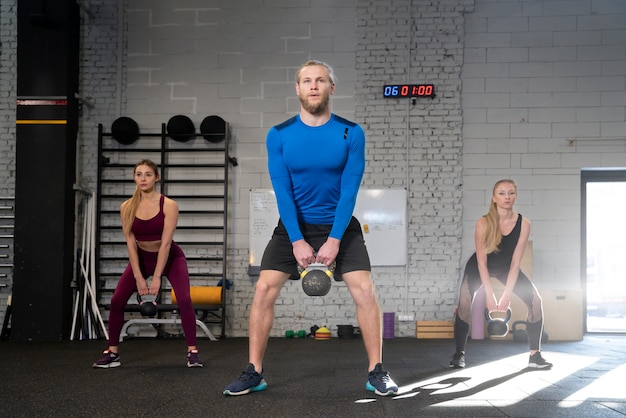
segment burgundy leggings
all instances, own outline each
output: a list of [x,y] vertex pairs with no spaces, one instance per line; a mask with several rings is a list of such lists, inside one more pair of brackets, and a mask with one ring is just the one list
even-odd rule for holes
[[[196,335],[196,315],[191,302],[189,276],[186,259],[182,250],[176,243],[172,242],[171,248],[167,263],[162,275],[167,278],[175,292],[185,338],[188,346],[195,346],[197,342]],[[130,298],[137,289],[133,272],[130,263],[123,272],[111,299],[109,317],[109,346],[119,346],[119,339],[124,320],[124,309]],[[147,252],[138,248],[139,262],[142,275],[146,278],[153,274],[157,261],[158,252]]]

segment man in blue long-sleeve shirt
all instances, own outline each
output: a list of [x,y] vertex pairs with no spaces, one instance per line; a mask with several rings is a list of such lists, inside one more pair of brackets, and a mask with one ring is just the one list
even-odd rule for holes
[[266,389],[267,384],[263,377],[263,358],[274,319],[274,305],[282,287],[288,279],[299,279],[298,268],[306,269],[309,264],[320,263],[329,266],[336,262],[335,278],[345,282],[355,302],[358,322],[369,360],[369,371],[366,389],[382,396],[397,394],[398,388],[382,365],[382,334],[381,313],[371,276],[371,266],[358,220],[352,216],[365,165],[365,136],[362,127],[330,112],[330,95],[334,92],[335,78],[332,68],[328,64],[318,61],[307,61],[296,74],[296,91],[301,103],[300,113],[269,130],[267,137],[268,166],[279,209],[280,220],[263,255],[260,274],[250,312],[249,325],[249,364],[240,377],[225,388],[224,395],[241,395]]

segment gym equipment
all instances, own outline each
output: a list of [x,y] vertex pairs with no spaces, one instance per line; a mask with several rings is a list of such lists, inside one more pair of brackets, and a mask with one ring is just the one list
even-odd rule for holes
[[391,339],[395,338],[395,312],[384,312],[382,320],[383,320],[383,339]]
[[507,311],[506,318],[493,318],[487,307],[485,310],[485,318],[487,321],[487,329],[489,336],[504,337],[508,334],[509,330],[508,322],[511,318],[512,314],[512,310],[509,308]]
[[[202,314],[201,318],[196,318],[196,325],[202,329],[207,337],[212,341],[218,340],[207,327],[204,321],[209,313],[213,308],[221,305],[222,295],[222,286],[190,286],[190,295],[192,303],[197,314]],[[120,336],[120,341],[128,335],[128,329],[132,326],[138,324],[149,324],[153,326],[162,324],[175,325],[179,325],[182,323],[179,315],[173,315],[168,318],[152,318],[159,312],[171,312],[177,309],[177,301],[175,293],[171,288],[171,304],[165,303],[159,305],[159,298],[152,303],[148,303],[140,306],[140,312],[147,317],[131,319],[124,324]],[[156,308],[156,312],[151,316],[152,312],[147,312]],[[161,295],[164,293],[160,290],[158,294]]]
[[354,336],[354,326],[352,325],[338,325],[338,329],[337,333],[339,338],[353,338]]
[[117,140],[121,144],[126,145],[130,145],[134,143],[139,137],[139,128],[137,123],[132,118],[128,117],[118,117],[112,124],[111,129],[112,137]]
[[513,338],[514,342],[521,343],[527,343],[528,341],[528,335],[526,329],[519,328],[519,326],[523,324],[525,326],[527,325],[527,321],[525,321],[519,320],[521,321],[517,321],[513,322],[512,327]]
[[204,138],[208,141],[212,143],[219,143],[225,139],[226,129],[226,124],[224,120],[220,117],[216,115],[212,115],[204,118],[201,123],[200,130]]
[[195,129],[194,125],[192,121],[188,116],[182,115],[177,115],[170,118],[167,124],[167,131],[169,136],[174,140],[180,142],[186,142],[190,140],[195,137]]
[[306,336],[307,335],[305,330],[300,330],[296,332],[292,330],[287,330],[285,334],[285,337],[288,338],[305,338]]
[[[70,336],[70,340],[77,339],[96,339],[103,335],[108,339],[108,332],[97,303],[96,284],[95,240],[96,232],[95,222],[96,216],[96,194],[75,185],[75,189],[79,194],[81,200],[82,236],[81,246],[77,259],[77,287],[75,294],[73,312],[73,318]],[[101,329],[97,328],[98,323]]]
[[331,280],[334,276],[334,272],[336,264],[334,262],[331,266],[327,266],[321,263],[314,263],[309,265],[306,269],[302,269],[299,265],[298,268],[302,282],[303,291],[309,296],[324,296],[329,293],[331,286]]
[[[416,328],[416,337],[419,339],[454,339],[454,320],[418,320]],[[480,322],[485,322],[481,315]]]
[[140,296],[142,295],[137,294],[137,300],[140,305],[140,311],[142,316],[150,317],[154,317],[158,312],[157,306],[160,300],[160,295],[146,295]]
[[322,326],[315,331],[315,340],[330,340],[331,336],[331,331],[327,328],[328,327]]
[[[140,312],[142,316],[149,317],[151,318],[157,315],[158,311],[157,306],[159,304],[161,295],[161,290],[160,287],[156,295],[147,294],[142,296],[137,292],[137,300],[140,305]],[[150,281],[152,277],[150,276],[146,281],[146,282]]]
[[[485,322],[483,318],[483,313],[482,311],[486,305],[486,298],[483,286],[481,285],[477,292],[476,291],[471,311],[471,332],[470,336],[472,340],[485,340]],[[457,313],[455,309],[455,315]]]
[[[516,321],[512,324],[511,331],[513,334],[513,338],[514,342],[521,343],[528,343],[528,334],[526,328],[529,322],[522,320],[518,320],[520,321]],[[549,340],[549,336],[544,329],[542,332],[542,337],[541,341],[545,343]],[[518,328],[523,324],[524,328]]]
[[316,325],[312,325],[314,326],[310,327],[310,332],[307,336],[315,337],[315,332],[320,328]]
[[[190,286],[190,295],[192,304],[197,305],[221,305],[222,290],[222,286]],[[177,304],[176,294],[172,288],[171,292],[171,296],[172,304]]]
[[5,341],[3,340],[8,340],[10,336],[10,328],[9,323],[10,325],[11,311],[11,306],[12,294],[9,294],[8,298],[7,299],[7,306],[3,323],[2,330],[0,336],[0,340]]

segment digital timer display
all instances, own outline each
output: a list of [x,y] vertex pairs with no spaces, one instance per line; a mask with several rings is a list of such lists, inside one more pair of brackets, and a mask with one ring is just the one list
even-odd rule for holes
[[434,86],[433,84],[396,84],[392,85],[385,85],[383,96],[385,98],[407,98],[428,97],[433,98],[435,97]]

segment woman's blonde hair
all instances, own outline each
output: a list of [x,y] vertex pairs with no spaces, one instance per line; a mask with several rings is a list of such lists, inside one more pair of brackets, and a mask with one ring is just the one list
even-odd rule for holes
[[[498,251],[498,247],[502,240],[502,236],[499,225],[499,216],[496,204],[492,199],[489,211],[484,217],[487,223],[487,227],[484,232],[481,238],[487,255]],[[514,181],[510,179],[503,179],[496,182],[493,188],[492,197],[495,195],[497,187],[505,183],[513,185],[517,193],[517,187]]]
[[[135,191],[132,197],[124,202],[121,207],[122,226],[124,234],[130,233],[141,198],[140,187],[136,187]],[[159,173],[158,166],[151,160],[145,159],[140,161],[134,166],[133,173],[133,177],[134,177],[137,167],[144,165],[153,170],[157,180],[159,179]]]

